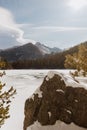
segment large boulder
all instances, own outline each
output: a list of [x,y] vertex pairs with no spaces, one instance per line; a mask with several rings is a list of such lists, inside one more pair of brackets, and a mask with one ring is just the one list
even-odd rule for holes
[[73,81],[74,85],[74,88],[72,82],[70,86],[67,85],[66,81],[67,79],[60,74],[52,72],[50,72],[44,79],[43,83],[42,84],[36,91],[32,96],[32,97],[26,100],[25,107],[25,113],[24,126],[24,130],[27,130],[27,126],[28,127],[35,123],[34,122],[38,121],[42,126],[50,125],[54,125],[58,120],[63,122],[67,124],[74,123],[79,126],[86,128],[87,128],[87,90],[77,82]]

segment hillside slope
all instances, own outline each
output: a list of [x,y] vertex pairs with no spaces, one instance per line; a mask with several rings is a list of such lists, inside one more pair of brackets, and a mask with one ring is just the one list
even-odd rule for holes
[[37,47],[31,43],[26,44],[21,46],[18,46],[13,48],[7,49],[0,51],[0,56],[3,57],[8,61],[13,62],[11,61],[25,60],[34,59],[42,57],[42,54],[38,48],[39,47]]

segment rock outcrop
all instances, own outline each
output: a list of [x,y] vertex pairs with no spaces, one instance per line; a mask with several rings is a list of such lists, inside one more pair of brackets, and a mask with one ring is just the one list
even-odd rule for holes
[[87,90],[86,90],[82,87],[76,87],[78,86],[73,87],[71,86],[67,86],[63,78],[60,74],[54,74],[54,72],[52,76],[52,74],[48,76],[45,77],[43,82],[39,89],[33,94],[31,98],[27,99],[25,105],[25,113],[24,126],[24,130],[27,130],[27,126],[28,127],[34,123],[36,121],[37,121],[42,125],[53,125],[55,124],[57,120],[59,120],[67,124],[74,123],[79,126],[86,128],[87,128]]

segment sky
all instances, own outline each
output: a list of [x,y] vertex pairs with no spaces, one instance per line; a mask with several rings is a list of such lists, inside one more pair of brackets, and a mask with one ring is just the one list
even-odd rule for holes
[[40,42],[50,47],[58,47],[62,49],[71,47],[82,42],[87,41],[87,0],[0,0],[0,49],[3,49],[8,48],[14,46],[26,44],[26,43],[31,42],[34,44],[37,42]]

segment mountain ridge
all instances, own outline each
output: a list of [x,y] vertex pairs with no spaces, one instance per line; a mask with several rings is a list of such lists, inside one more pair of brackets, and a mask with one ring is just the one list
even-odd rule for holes
[[40,50],[43,54],[43,55],[48,54],[61,52],[63,50],[59,49],[61,48],[55,47],[52,48],[40,43],[41,42],[36,42],[36,44],[35,44]]
[[24,60],[37,59],[42,57],[47,54],[51,54],[52,52],[55,53],[59,51],[57,50],[61,50],[59,48],[55,50],[54,48],[54,52],[53,52],[53,48],[51,48],[42,44],[38,42],[35,44],[35,45],[31,43],[24,44],[20,46],[15,46],[10,48],[4,49],[0,51],[0,56],[4,58],[8,61],[11,62],[20,60]]
[[31,43],[29,43],[19,46],[11,48],[6,49],[1,51],[0,54],[0,56],[4,58],[8,61],[13,62],[11,61],[24,60],[34,59],[42,57],[42,53],[40,51],[36,46]]

